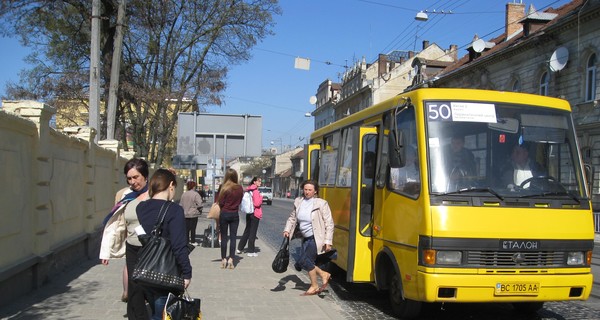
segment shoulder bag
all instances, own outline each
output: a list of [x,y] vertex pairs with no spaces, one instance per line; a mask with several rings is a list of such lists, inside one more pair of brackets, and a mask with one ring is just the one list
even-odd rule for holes
[[288,237],[284,237],[282,244],[272,263],[272,268],[274,272],[278,273],[282,273],[286,271],[289,264],[289,239]]
[[143,245],[138,254],[138,261],[135,266],[133,271],[132,280],[141,285],[166,290],[170,292],[180,293],[184,291],[184,281],[171,246],[169,239],[162,237],[162,226],[166,213],[172,202],[168,200],[161,208],[158,215],[157,221],[150,235],[146,235],[140,236],[140,241]]
[[218,204],[218,202],[214,202],[209,211],[207,216],[209,219],[213,219],[218,220],[220,215],[220,208]]

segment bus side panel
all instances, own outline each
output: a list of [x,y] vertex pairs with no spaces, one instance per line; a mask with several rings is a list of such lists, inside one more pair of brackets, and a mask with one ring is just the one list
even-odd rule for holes
[[400,271],[405,293],[409,297],[417,297],[422,290],[419,288],[418,277],[418,253],[417,248],[420,234],[426,234],[430,224],[429,215],[422,212],[425,208],[422,203],[424,197],[422,196],[415,200],[394,193],[388,192],[384,202],[383,214],[379,216],[375,216],[375,224],[381,232],[375,234],[374,239],[374,256],[381,251],[384,246],[390,249],[393,253],[397,261]]
[[321,187],[321,197],[328,201],[330,207],[332,212],[332,216],[335,224],[333,247],[337,249],[338,258],[334,261],[342,270],[347,270],[349,256],[351,256],[349,252],[349,242],[350,236],[349,232],[350,218],[350,198],[351,188],[346,188]]

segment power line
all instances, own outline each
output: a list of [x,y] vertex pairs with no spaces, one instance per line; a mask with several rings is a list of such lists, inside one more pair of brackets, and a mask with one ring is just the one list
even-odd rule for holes
[[301,112],[302,114],[306,114],[306,110],[300,110],[288,107],[270,104],[263,102],[256,101],[248,99],[230,96],[226,96],[226,98],[236,100],[242,101],[246,102],[260,105],[278,109],[288,110],[297,112]]
[[[295,58],[300,56],[298,55],[294,55],[287,53],[272,50],[259,48],[254,48],[257,50],[281,55],[286,56],[292,57]],[[311,58],[306,58],[309,59],[309,60],[327,65],[331,65],[340,67],[344,68],[348,67],[343,65],[334,63],[330,61],[327,61],[319,60]]]

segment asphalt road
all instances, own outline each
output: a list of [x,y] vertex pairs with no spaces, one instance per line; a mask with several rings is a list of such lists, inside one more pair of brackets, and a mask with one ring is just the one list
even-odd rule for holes
[[[591,297],[586,301],[558,302],[548,302],[544,304],[544,308],[535,314],[525,315],[516,313],[510,304],[433,304],[425,306],[419,319],[456,320],[460,319],[487,320],[515,319],[522,320],[580,320],[584,319],[593,320],[600,320],[600,248],[594,249],[593,268],[595,281]],[[337,304],[347,313],[347,319],[396,319],[393,315],[385,292],[379,292],[372,285],[348,283],[345,281],[344,271],[334,268],[331,272],[334,276],[330,286],[328,299]],[[263,216],[259,228],[258,236],[275,249],[279,248],[283,228],[292,206],[291,200],[275,198],[271,206],[263,204]],[[293,258],[298,252],[298,241],[292,241],[290,251]]]

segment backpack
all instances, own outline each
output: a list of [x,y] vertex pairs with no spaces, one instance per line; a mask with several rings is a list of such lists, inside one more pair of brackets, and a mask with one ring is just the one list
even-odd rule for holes
[[254,212],[254,207],[252,197],[252,191],[248,191],[246,192],[245,192],[240,205],[240,209],[239,209],[241,213],[250,214]]

